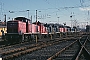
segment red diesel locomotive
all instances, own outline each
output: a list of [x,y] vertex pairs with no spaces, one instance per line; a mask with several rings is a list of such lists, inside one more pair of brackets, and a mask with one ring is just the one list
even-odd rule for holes
[[7,22],[7,33],[5,35],[5,40],[9,43],[14,43],[26,41],[31,41],[34,37],[35,35],[44,34],[46,35],[50,33],[50,34],[54,32],[54,33],[59,32],[63,32],[61,33],[66,32],[67,32],[71,29],[70,28],[66,28],[65,26],[58,24],[45,24],[38,22],[40,21],[32,23],[31,24],[31,20],[24,17],[16,17],[15,19]]
[[[30,23],[30,19],[28,19],[24,17],[16,17],[14,20],[10,21],[7,22],[7,33],[5,35],[6,41],[9,43],[15,43],[24,41],[28,41],[32,39],[32,35],[35,34],[33,35],[38,34],[46,33],[46,26],[45,28],[43,24],[34,24]],[[38,21],[37,23],[39,23]]]

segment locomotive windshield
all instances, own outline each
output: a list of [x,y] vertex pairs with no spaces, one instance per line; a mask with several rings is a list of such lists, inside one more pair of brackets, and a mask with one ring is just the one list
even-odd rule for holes
[[16,32],[14,33],[19,32],[17,30],[17,26],[18,26],[16,21],[9,21],[7,24],[7,30],[8,28],[7,32],[9,33]]

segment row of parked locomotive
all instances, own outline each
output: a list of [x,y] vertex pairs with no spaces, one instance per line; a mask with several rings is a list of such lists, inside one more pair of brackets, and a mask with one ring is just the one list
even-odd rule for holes
[[49,24],[45,23],[47,24],[41,23],[39,21],[37,22],[31,23],[31,20],[24,17],[16,17],[15,19],[7,22],[7,33],[5,35],[5,39],[7,42],[8,43],[14,43],[26,41],[30,41],[35,38],[33,37],[36,35],[37,35],[41,34],[45,36],[50,33],[54,33],[53,32],[55,33],[60,32],[70,32],[71,30],[71,28],[67,26],[65,26],[58,24]]

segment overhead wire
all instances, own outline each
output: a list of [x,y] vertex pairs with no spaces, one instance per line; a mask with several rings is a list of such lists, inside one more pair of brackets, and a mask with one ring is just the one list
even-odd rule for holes
[[[36,9],[39,10],[47,10],[56,9],[58,11],[49,12],[49,14],[58,13],[56,12],[62,11],[59,9],[66,9],[64,10],[69,9],[71,9],[83,7],[89,7],[90,5],[84,5],[86,6],[83,5],[84,1],[85,0],[80,0],[81,5],[79,6],[72,6],[60,7],[56,8],[58,7],[51,8],[41,9]],[[53,6],[48,0],[44,0],[46,3],[52,6]],[[24,10],[20,11],[13,11],[16,12],[27,12]],[[32,10],[28,9],[28,10],[32,11],[36,11],[34,10]],[[9,12],[10,11],[6,12],[9,13]]]
[[81,7],[82,6],[83,6],[84,1],[82,0],[80,0]]

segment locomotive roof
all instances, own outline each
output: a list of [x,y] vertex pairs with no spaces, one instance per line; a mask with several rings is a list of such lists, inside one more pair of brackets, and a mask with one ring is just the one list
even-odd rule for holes
[[86,27],[90,27],[90,25],[86,25]]
[[22,22],[22,20],[26,21],[27,20],[31,20],[24,17],[16,17],[15,20],[21,20]]
[[67,28],[72,28],[69,26],[64,26]]
[[39,22],[33,22],[33,24],[38,24],[36,25],[44,24],[42,23],[38,21]]

